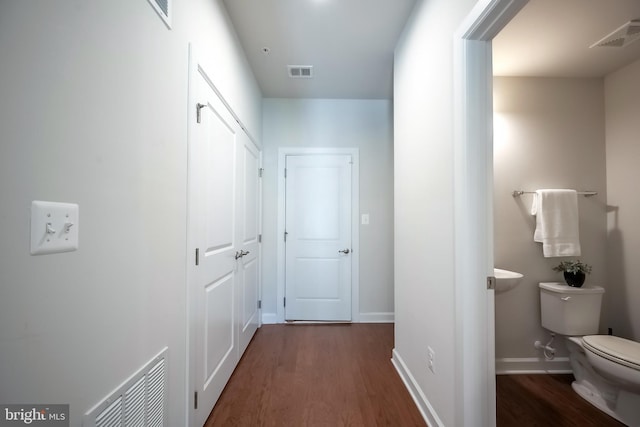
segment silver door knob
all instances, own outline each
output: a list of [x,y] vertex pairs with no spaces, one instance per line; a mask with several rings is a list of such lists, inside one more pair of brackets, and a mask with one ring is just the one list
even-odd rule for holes
[[247,251],[241,250],[242,251],[237,251],[235,254],[235,258],[236,260],[243,257],[244,256],[249,254],[250,252],[251,251]]
[[340,253],[348,254],[350,253],[350,249],[347,248],[347,249],[337,251]]

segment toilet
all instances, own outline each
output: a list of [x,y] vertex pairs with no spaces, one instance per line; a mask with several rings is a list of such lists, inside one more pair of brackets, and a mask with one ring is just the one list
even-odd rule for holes
[[640,427],[640,343],[622,338],[608,335],[598,335],[601,303],[604,289],[598,286],[570,287],[564,283],[550,282],[539,283],[542,326],[551,332],[565,337],[570,359],[571,366],[575,379],[571,386],[580,396],[607,414],[630,427]]

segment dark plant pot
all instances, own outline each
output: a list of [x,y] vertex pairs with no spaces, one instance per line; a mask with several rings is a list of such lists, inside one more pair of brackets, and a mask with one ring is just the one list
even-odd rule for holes
[[584,284],[586,277],[585,273],[580,272],[576,273],[564,272],[564,277],[566,282],[569,286],[576,287],[580,287]]

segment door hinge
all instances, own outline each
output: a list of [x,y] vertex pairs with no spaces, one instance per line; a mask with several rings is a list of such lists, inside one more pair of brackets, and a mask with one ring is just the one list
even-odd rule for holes
[[195,265],[198,266],[199,264],[199,248],[196,248],[195,253]]
[[487,289],[490,290],[495,290],[496,280],[496,278],[492,276],[488,276],[487,279]]
[[260,309],[261,309],[261,300],[258,300],[257,304],[257,308]]
[[287,170],[285,167],[284,172],[284,177],[286,180],[287,176]]
[[207,106],[206,105],[206,104],[197,103],[196,106],[196,113],[197,123],[201,123],[201,109]]
[[198,409],[198,393],[196,390],[194,393],[194,409]]
[[261,179],[263,176],[264,168],[259,168],[258,171],[258,175]]
[[287,239],[288,231],[287,233],[285,230],[284,235],[284,240],[286,243]]
[[283,306],[286,307],[286,297],[284,297],[283,300]]
[[260,233],[258,236],[258,243],[262,243],[262,236]]

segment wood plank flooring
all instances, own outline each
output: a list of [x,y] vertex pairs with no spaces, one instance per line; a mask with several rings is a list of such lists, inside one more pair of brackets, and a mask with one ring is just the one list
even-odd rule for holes
[[[206,422],[205,427],[260,426],[287,427],[392,426],[402,427],[425,426],[424,420],[390,361],[393,344],[393,324],[353,324],[349,325],[266,325],[259,329]],[[497,427],[617,427],[623,425],[595,408],[575,393],[570,386],[573,377],[569,375],[501,375],[497,377]]]
[[574,375],[532,375],[497,375],[497,427],[532,427],[536,426],[563,427],[616,427],[624,425],[596,408],[576,394],[570,386]]
[[423,419],[390,361],[393,344],[393,324],[353,324],[349,325],[265,325],[257,332],[207,421],[205,427],[254,426],[294,427],[383,426],[425,426]]

